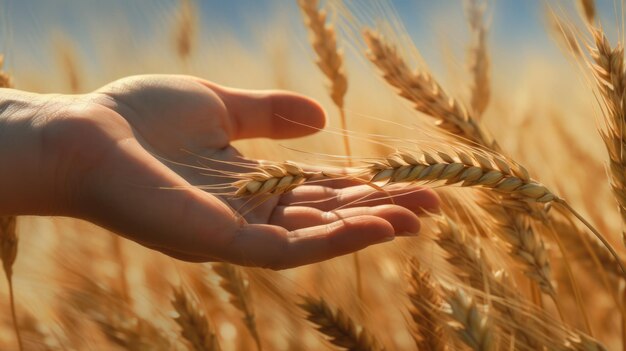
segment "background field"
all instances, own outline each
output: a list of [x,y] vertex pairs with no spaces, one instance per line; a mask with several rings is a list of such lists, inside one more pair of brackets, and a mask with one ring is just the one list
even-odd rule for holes
[[[464,326],[450,322],[446,306],[427,301],[423,292],[411,301],[407,290],[415,289],[415,263],[432,274],[432,282],[463,289],[487,318],[494,342],[474,349],[598,349],[582,342],[590,334],[610,350],[622,348],[624,279],[608,255],[580,224],[572,225],[561,217],[556,231],[566,247],[563,251],[544,222],[532,221],[532,228],[545,242],[556,298],[540,293],[535,280],[528,278],[498,232],[497,218],[478,206],[485,191],[455,187],[438,187],[446,213],[467,235],[466,249],[490,260],[489,274],[504,274],[515,284],[516,299],[493,295],[488,284],[478,287],[468,277],[476,266],[455,266],[440,243],[442,226],[425,217],[422,235],[368,248],[360,253],[362,291],[359,295],[352,255],[283,272],[246,268],[183,263],[151,251],[86,222],[65,218],[22,217],[18,218],[19,248],[13,276],[19,325],[26,350],[194,349],[174,319],[173,290],[182,285],[197,302],[190,309],[207,316],[209,327],[194,327],[215,333],[223,350],[254,350],[254,329],[264,350],[304,350],[337,349],[306,318],[301,296],[323,297],[334,309],[338,308],[390,350],[416,350],[416,340],[439,338],[451,350],[469,348],[457,332]],[[316,57],[296,1],[70,1],[0,0],[0,50],[5,56],[5,69],[18,89],[44,93],[85,93],[123,76],[150,73],[179,73],[196,75],[224,85],[246,88],[293,90],[317,98],[328,112],[331,131],[340,128],[339,114],[328,94],[326,79],[315,64]],[[507,155],[526,167],[534,177],[565,199],[599,229],[623,257],[625,251],[620,240],[622,224],[607,176],[607,152],[597,129],[605,118],[599,104],[599,93],[586,61],[574,57],[551,20],[552,13],[564,19],[584,43],[593,44],[575,1],[486,1],[487,49],[491,98],[481,121]],[[410,65],[428,72],[463,105],[470,106],[472,72],[467,68],[474,38],[468,28],[465,1],[345,1],[333,0],[319,4],[327,9],[344,55],[348,86],[345,107],[348,129],[364,137],[351,139],[354,161],[386,156],[390,151],[376,143],[375,133],[419,144],[431,141],[443,146],[456,138],[437,129],[432,118],[411,108],[384,80],[365,55],[366,47],[357,28],[376,25],[398,44]],[[344,155],[341,135],[322,132],[315,136],[287,141],[256,140],[236,143],[245,156],[276,161],[290,160],[321,165],[327,161],[319,155],[291,150],[314,150],[322,154]],[[622,39],[622,3],[597,0],[597,18],[612,44]],[[7,284],[0,282],[0,349],[17,350],[8,301]],[[180,27],[191,22],[191,54],[183,57],[177,49]],[[528,323],[508,317],[497,304],[505,305]],[[414,321],[420,307],[433,313],[432,318]],[[424,332],[430,322],[443,329],[442,334]],[[232,284],[244,284],[245,295],[233,294]],[[522,329],[529,329],[538,344],[524,339]],[[191,16],[180,15],[186,5],[194,7]],[[575,284],[566,271],[570,264]],[[234,268],[237,276],[223,273]],[[586,330],[585,314],[592,330]]]

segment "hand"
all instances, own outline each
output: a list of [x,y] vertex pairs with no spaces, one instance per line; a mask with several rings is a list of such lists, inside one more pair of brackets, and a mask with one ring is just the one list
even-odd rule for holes
[[[193,186],[223,183],[225,178],[203,175],[201,170],[183,165],[198,165],[199,156],[214,160],[242,162],[238,153],[229,143],[240,139],[266,137],[277,139],[304,136],[324,126],[325,116],[319,105],[307,98],[291,93],[275,91],[246,91],[226,88],[193,77],[177,76],[137,76],[116,81],[90,94],[79,96],[40,96],[13,91],[14,101],[38,101],[29,110],[35,112],[30,122],[39,137],[33,162],[39,162],[39,178],[52,178],[30,186],[40,194],[28,200],[37,204],[21,203],[8,189],[0,190],[0,194],[19,203],[8,212],[65,215],[87,219],[148,247],[187,261],[221,261],[280,269],[316,262],[361,249],[369,245],[393,239],[396,234],[417,233],[419,229],[418,213],[423,209],[435,209],[438,205],[437,195],[425,189],[396,197],[392,206],[383,193],[368,198],[367,207],[349,207],[350,203],[374,190],[343,181],[304,185],[288,194],[273,197],[245,214],[244,221],[234,210],[242,207],[243,201],[210,194]],[[22,113],[12,123],[24,126],[30,123]],[[227,164],[208,161],[212,168],[234,169]],[[313,128],[292,123],[286,120],[294,120]]]

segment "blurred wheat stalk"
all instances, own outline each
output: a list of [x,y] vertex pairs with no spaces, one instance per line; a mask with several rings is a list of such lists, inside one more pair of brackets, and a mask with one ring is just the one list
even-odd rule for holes
[[[402,245],[373,248],[356,257],[356,270],[346,268],[343,259],[281,273],[217,263],[203,265],[176,263],[105,233],[93,236],[88,244],[55,228],[60,255],[78,257],[75,262],[64,256],[44,283],[56,293],[47,309],[30,308],[26,293],[16,304],[13,289],[13,270],[17,252],[16,217],[0,218],[0,252],[7,281],[11,319],[2,321],[15,337],[0,333],[0,347],[7,349],[68,350],[92,348],[139,350],[295,350],[328,349],[367,350],[399,349],[442,350],[601,350],[625,347],[626,327],[617,326],[624,317],[624,248],[609,250],[608,241],[599,241],[577,223],[577,217],[559,205],[569,186],[585,188],[583,200],[599,208],[598,213],[587,211],[604,234],[616,232],[604,217],[614,200],[626,224],[624,142],[626,83],[622,42],[612,46],[593,1],[579,0],[580,24],[556,11],[549,13],[551,31],[580,65],[592,91],[586,95],[596,96],[604,122],[599,129],[608,154],[610,185],[615,199],[593,193],[601,185],[594,173],[590,185],[582,172],[564,167],[565,162],[542,167],[515,150],[490,119],[503,124],[513,108],[493,84],[492,46],[488,43],[493,2],[474,0],[465,1],[468,35],[466,96],[454,96],[425,66],[412,67],[411,48],[406,47],[397,17],[381,6],[299,0],[318,67],[329,83],[327,95],[339,114],[341,147],[335,150],[361,181],[379,189],[388,183],[418,183],[439,188],[443,203],[442,214],[432,214],[421,238],[404,239]],[[347,125],[345,103],[348,86],[346,67],[350,68],[351,109],[364,111],[383,102],[359,95],[359,74],[374,76],[374,70],[359,68],[339,50],[338,40],[355,48],[383,76],[379,85],[372,85],[373,96],[383,100],[382,89],[393,89],[400,98],[385,102],[396,107],[408,101],[414,109],[405,113],[421,128],[434,131],[431,141],[359,132],[363,119]],[[290,161],[265,164],[256,173],[239,175],[235,197],[277,196],[329,174],[307,171]],[[183,0],[172,10],[174,47],[171,53],[187,72],[194,73],[191,64],[200,52],[198,4],[191,0]],[[582,142],[568,136],[560,124],[555,130],[534,130],[532,142],[519,137],[522,150],[537,139],[561,146],[578,165],[600,169],[602,161],[573,146]],[[68,40],[57,41],[57,55],[69,92],[79,93],[85,86],[77,48]],[[353,152],[368,154],[369,149],[355,150],[353,140],[359,139],[396,152],[361,160]],[[18,283],[20,293],[37,281],[26,274]],[[357,30],[342,37],[338,28],[342,20]],[[357,280],[358,296],[353,296],[347,282]],[[8,75],[1,72],[0,85],[12,86]],[[325,9],[332,7],[336,16],[329,25]],[[66,225],[65,230],[82,233],[84,227]],[[29,218],[19,219],[20,231],[28,227]],[[373,16],[376,27],[361,17]],[[549,179],[552,168],[557,175],[556,181]],[[318,86],[313,78],[306,86]]]

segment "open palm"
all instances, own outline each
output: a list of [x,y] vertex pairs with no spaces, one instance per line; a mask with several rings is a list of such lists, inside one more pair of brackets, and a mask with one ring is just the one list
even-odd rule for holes
[[[438,200],[432,192],[424,190],[395,198],[396,205],[392,205],[381,195],[365,207],[347,207],[334,211],[373,190],[343,180],[316,185],[305,185],[288,194],[272,198],[245,214],[245,221],[233,210],[241,207],[242,201],[210,194],[192,186],[223,183],[224,179],[185,165],[198,165],[199,156],[214,160],[242,162],[238,152],[229,144],[234,140],[260,137],[291,138],[310,134],[325,124],[324,112],[314,101],[295,94],[276,91],[253,92],[226,88],[193,77],[181,76],[138,76],[119,80],[79,99],[68,121],[62,124],[77,139],[68,153],[81,161],[72,166],[82,187],[77,199],[77,214],[151,248],[181,259],[192,261],[222,260],[240,264],[276,268],[284,268],[315,262],[354,251],[375,243],[393,239],[395,234],[419,231],[419,221],[416,215],[422,209],[434,209]],[[206,161],[212,169],[235,169],[226,163]],[[294,120],[314,128],[288,122]]]

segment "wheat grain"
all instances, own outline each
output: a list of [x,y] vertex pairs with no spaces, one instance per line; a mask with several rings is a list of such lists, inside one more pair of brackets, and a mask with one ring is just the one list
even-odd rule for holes
[[408,280],[409,285],[408,296],[411,303],[411,307],[409,311],[413,320],[413,336],[419,351],[420,350],[445,351],[447,349],[445,336],[443,326],[437,318],[443,303],[438,287],[431,278],[431,274],[427,271],[420,269],[419,264],[417,260],[412,260]]
[[303,302],[299,304],[300,308],[307,313],[307,319],[311,322],[316,325],[316,329],[329,338],[329,342],[335,345],[351,351],[384,350],[380,343],[368,332],[364,329],[359,331],[357,327],[350,317],[343,311],[339,308],[335,313],[329,306],[324,299],[304,296]]
[[223,289],[228,292],[230,303],[243,313],[244,324],[254,339],[258,350],[262,350],[262,347],[255,319],[255,315],[252,304],[251,294],[248,281],[244,278],[244,274],[241,269],[231,264],[225,263],[215,263],[212,267],[215,272],[222,278],[220,284]]
[[201,309],[199,309],[197,303],[193,297],[181,287],[173,289],[173,297],[172,304],[178,315],[175,319],[176,323],[181,327],[181,334],[190,344],[195,351],[218,351],[220,348],[216,334],[211,327],[207,317]]
[[482,351],[495,350],[497,344],[495,328],[492,324],[492,322],[484,308],[479,307],[477,303],[461,289],[456,289],[448,290],[444,296],[444,300],[449,304],[450,308],[448,312],[449,316],[452,320],[451,326],[456,332],[460,339],[473,350]]

